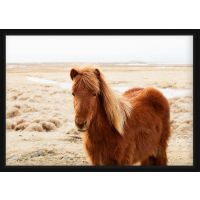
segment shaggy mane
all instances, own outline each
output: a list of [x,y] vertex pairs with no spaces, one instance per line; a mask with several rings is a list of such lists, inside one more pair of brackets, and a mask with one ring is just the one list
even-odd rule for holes
[[103,102],[103,106],[110,123],[111,123],[120,134],[123,134],[124,125],[126,121],[126,118],[130,116],[131,109],[132,107],[129,101],[124,97],[113,92],[113,91],[108,85],[105,80],[103,76],[100,72],[93,68],[86,67],[84,68],[75,68],[75,69],[78,73],[78,74],[74,79],[73,90],[77,87],[82,83],[84,83],[86,87],[96,92],[96,93],[101,95]]

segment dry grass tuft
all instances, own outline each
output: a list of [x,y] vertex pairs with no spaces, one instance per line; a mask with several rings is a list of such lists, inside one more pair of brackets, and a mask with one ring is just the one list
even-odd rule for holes
[[36,123],[32,123],[28,125],[28,127],[23,131],[33,131],[42,132],[43,130],[43,128],[41,124]]
[[10,129],[15,129],[16,124],[11,120],[6,120],[6,129],[12,130]]
[[18,125],[25,122],[25,120],[23,119],[19,119],[17,120],[16,121],[17,126]]
[[7,118],[10,118],[20,115],[20,110],[18,108],[14,107],[9,110],[8,111],[6,115]]
[[13,101],[17,99],[17,96],[15,95],[10,98],[12,102]]
[[39,123],[44,120],[41,119],[36,119],[32,121],[35,123]]
[[40,124],[43,126],[41,127],[47,131],[55,130],[56,128],[55,124],[50,122],[41,122]]
[[15,131],[17,131],[21,130],[21,131],[27,128],[30,124],[29,122],[24,122],[19,124],[15,127]]
[[38,111],[36,108],[32,107],[28,107],[23,110],[25,112],[34,112]]
[[20,109],[21,107],[21,105],[19,104],[15,104],[14,107]]
[[48,121],[52,123],[58,128],[62,125],[61,124],[60,120],[53,118],[48,120]]
[[28,96],[23,94],[23,95],[20,96],[19,100],[24,101],[28,99],[30,97]]

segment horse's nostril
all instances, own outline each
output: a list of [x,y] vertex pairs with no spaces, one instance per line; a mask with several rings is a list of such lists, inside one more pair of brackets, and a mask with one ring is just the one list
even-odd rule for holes
[[87,121],[79,122],[81,121],[75,120],[75,123],[77,127],[81,129],[82,128],[86,125]]

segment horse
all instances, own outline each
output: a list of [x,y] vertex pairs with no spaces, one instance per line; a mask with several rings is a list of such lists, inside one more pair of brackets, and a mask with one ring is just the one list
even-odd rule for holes
[[167,144],[170,134],[170,110],[168,101],[160,91],[153,87],[139,88],[133,88],[126,91],[121,95],[120,95],[113,91],[107,83],[102,73],[99,69],[90,66],[88,67],[76,67],[71,69],[70,74],[72,81],[72,91],[75,115],[75,124],[79,132],[82,132],[83,142],[86,152],[88,161],[93,165],[133,165],[137,163],[141,165],[156,165],[163,166],[167,165],[167,156],[166,152]]

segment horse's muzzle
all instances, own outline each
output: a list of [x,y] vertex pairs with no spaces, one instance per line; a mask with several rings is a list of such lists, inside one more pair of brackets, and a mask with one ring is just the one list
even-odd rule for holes
[[86,129],[86,127],[87,121],[83,121],[75,120],[75,123],[79,131],[80,131],[84,132]]

